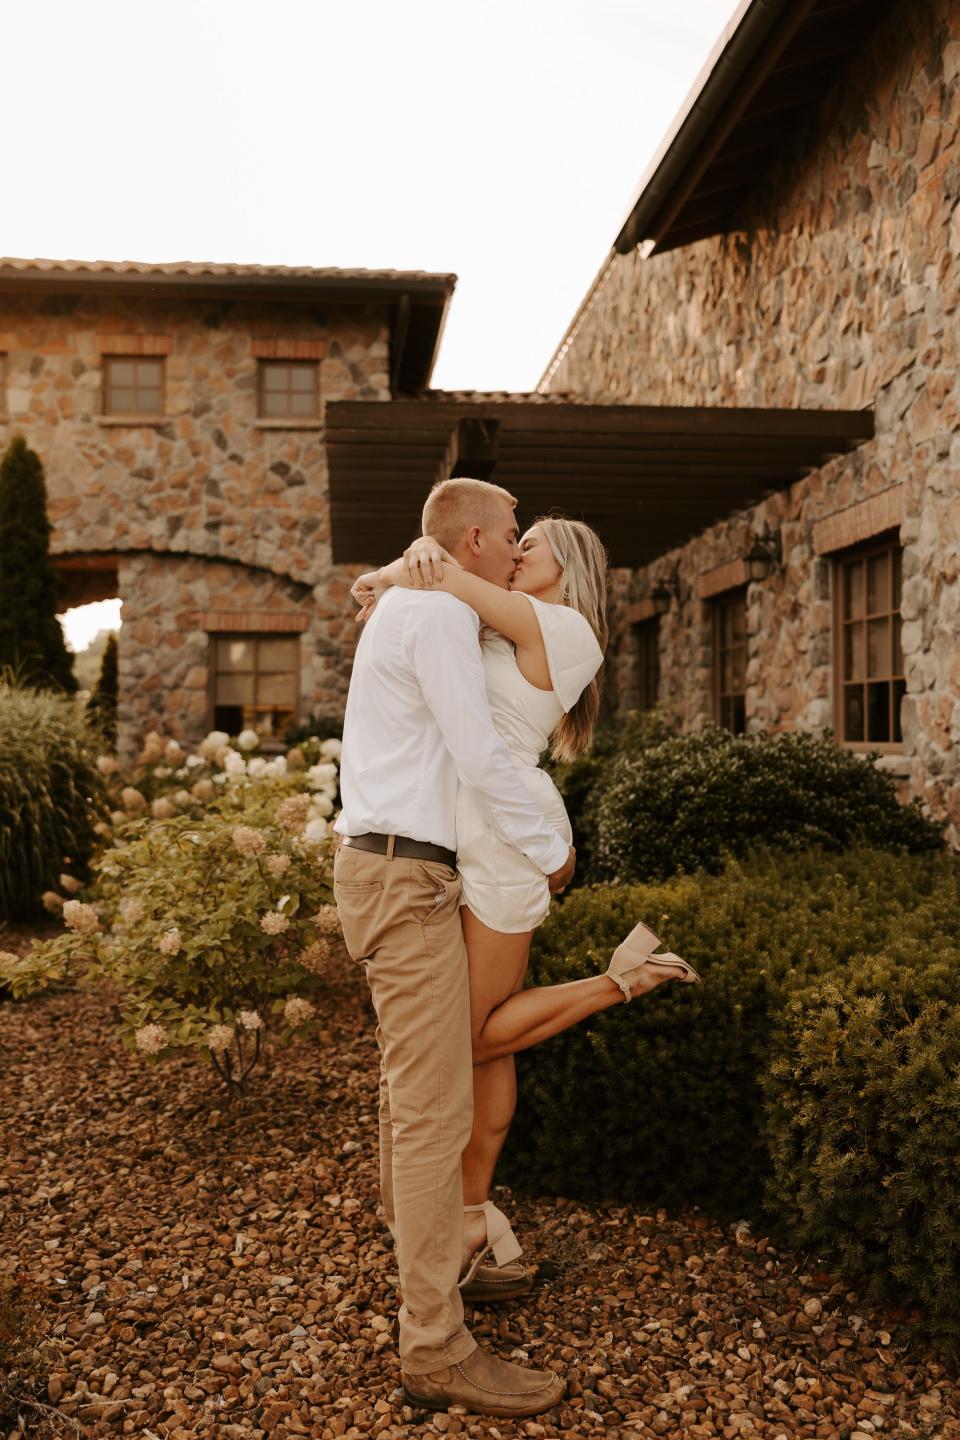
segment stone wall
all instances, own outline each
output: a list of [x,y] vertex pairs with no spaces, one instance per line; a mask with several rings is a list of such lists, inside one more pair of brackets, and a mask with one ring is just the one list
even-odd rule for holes
[[[334,566],[331,561],[327,471],[321,409],[328,399],[389,399],[387,316],[378,308],[100,297],[0,298],[0,350],[6,354],[6,409],[0,416],[0,448],[21,432],[45,463],[55,552],[70,557],[117,556],[118,590],[124,601],[120,649],[122,748],[131,750],[145,729],[161,725],[188,742],[200,738],[207,722],[205,614],[286,611],[288,624],[303,623],[302,713],[340,713],[345,699],[356,633],[348,597],[351,579],[363,566]],[[109,354],[165,354],[166,410],[162,423],[132,424],[102,415],[103,356]],[[313,421],[262,421],[257,418],[257,356],[319,359],[321,416]]]
[[678,569],[684,597],[660,623],[663,707],[687,727],[699,726],[711,715],[708,607],[695,591],[704,572],[742,556],[764,523],[782,527],[785,569],[749,589],[748,728],[822,730],[832,723],[830,556],[815,545],[816,524],[896,487],[904,555],[902,616],[907,694],[903,705],[904,759],[884,762],[904,775],[903,792],[919,796],[960,835],[960,490],[956,476],[960,454],[960,271],[960,5],[942,0],[911,0],[896,7],[759,184],[734,233],[643,260],[638,253],[610,259],[545,389],[577,392],[599,402],[875,408],[876,440],[743,514],[733,515],[645,570],[620,578],[613,677],[626,698],[631,688],[626,601],[638,601],[663,577]]

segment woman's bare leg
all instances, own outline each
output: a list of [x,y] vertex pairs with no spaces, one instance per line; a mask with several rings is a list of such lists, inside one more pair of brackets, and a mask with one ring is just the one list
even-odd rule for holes
[[[474,1127],[463,1157],[464,1204],[478,1204],[488,1199],[495,1169],[516,1109],[515,1053],[540,1043],[598,1012],[624,1002],[622,992],[614,981],[603,974],[557,985],[523,990],[532,932],[505,934],[486,927],[468,907],[462,907],[461,914],[469,964],[474,1075]],[[676,977],[659,969],[643,967],[630,987],[635,998]],[[483,1215],[468,1215],[465,1220],[465,1254],[472,1254],[486,1237]]]
[[[516,1076],[513,1055],[506,1055],[487,1064],[474,1064],[474,1115],[472,1135],[463,1156],[464,1204],[479,1204],[488,1199],[494,1171],[516,1108]],[[472,1034],[475,1041],[491,1011],[523,986],[532,932],[508,936],[492,930],[480,922],[466,906],[461,912],[469,962]],[[483,1215],[468,1215],[465,1220],[465,1245],[471,1254],[486,1236]]]

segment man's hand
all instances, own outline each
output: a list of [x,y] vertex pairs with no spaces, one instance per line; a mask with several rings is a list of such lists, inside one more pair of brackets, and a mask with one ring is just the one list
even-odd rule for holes
[[560,894],[566,889],[573,877],[576,863],[576,855],[575,848],[570,846],[567,860],[562,868],[547,876],[550,893]]

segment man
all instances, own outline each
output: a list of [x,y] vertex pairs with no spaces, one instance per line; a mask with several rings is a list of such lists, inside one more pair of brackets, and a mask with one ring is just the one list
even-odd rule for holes
[[[509,752],[493,727],[485,691],[476,613],[444,592],[393,588],[381,599],[358,644],[346,711],[340,783],[344,806],[336,827],[344,837],[335,859],[335,893],[348,951],[364,964],[377,1016],[381,1063],[380,1106],[381,1190],[387,1222],[395,1238],[403,1301],[400,1311],[400,1356],[407,1398],[436,1410],[454,1402],[483,1413],[513,1418],[535,1414],[556,1404],[566,1388],[557,1375],[512,1365],[480,1349],[465,1327],[458,1280],[464,1259],[461,1160],[472,1126],[472,1069],[467,960],[459,916],[460,883],[456,870],[456,794],[460,778],[482,794],[499,833],[541,867],[555,892],[569,884],[575,858],[518,782]],[[423,532],[438,534],[460,565],[506,589],[520,555],[513,497],[501,488],[468,478],[436,486],[424,507]]]

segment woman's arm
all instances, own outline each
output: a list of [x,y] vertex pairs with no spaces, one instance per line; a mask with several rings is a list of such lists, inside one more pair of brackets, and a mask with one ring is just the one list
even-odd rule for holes
[[482,622],[512,641],[516,645],[518,666],[526,679],[539,688],[548,690],[552,688],[544,643],[533,605],[523,593],[509,591],[463,569],[442,552],[444,557],[439,564],[434,559],[430,566],[409,566],[404,557],[381,569],[359,577],[352,590],[355,599],[362,605],[374,590],[394,585],[404,588],[438,589],[454,595],[475,610]]

